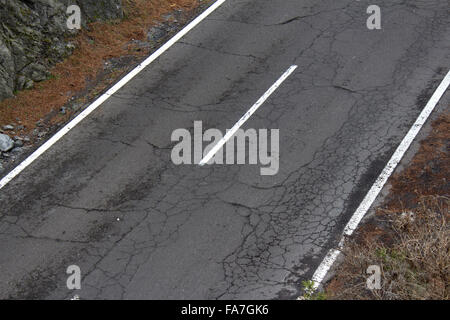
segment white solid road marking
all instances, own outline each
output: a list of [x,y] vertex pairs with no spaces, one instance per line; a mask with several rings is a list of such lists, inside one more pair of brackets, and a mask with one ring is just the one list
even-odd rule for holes
[[316,289],[320,286],[330,269],[338,257],[344,245],[345,238],[351,235],[356,229],[362,219],[370,208],[373,203],[402,158],[436,106],[450,84],[450,71],[449,71],[421,113],[418,118],[404,138],[387,164],[359,206],[356,210],[344,229],[343,236],[338,245],[338,249],[334,248],[329,251],[326,256],[313,275],[312,280]]
[[202,166],[208,163],[211,159],[223,146],[236,132],[258,109],[280,86],[295,70],[298,66],[293,64],[263,95],[241,118],[226,134],[208,153],[200,162],[199,165]]
[[85,118],[96,109],[112,95],[116,92],[143,70],[184,36],[225,2],[227,0],[218,0],[185,27],[161,47],[140,64],[100,97],[60,130],[46,142],[8,174],[4,178],[0,180],[0,189],[1,189],[44,153],[53,145]]
[[[140,64],[71,121],[28,157],[0,181],[0,190],[5,186],[79,123],[110,97],[172,46],[225,2],[227,0],[217,0],[217,1],[185,27],[161,47]],[[450,83],[450,70],[408,133],[405,137],[388,163],[348,223],[344,230],[344,236],[350,236],[354,231],[372,204],[420,130],[426,121],[440,99],[447,89]],[[267,99],[298,66],[291,66],[288,70],[242,118],[238,122],[227,134],[208,154],[200,163],[200,165],[206,164],[214,155],[239,128]],[[315,272],[312,279],[316,288],[320,285],[323,280],[340,253],[339,249],[331,249],[326,256]],[[338,247],[342,248],[344,241],[342,237]]]

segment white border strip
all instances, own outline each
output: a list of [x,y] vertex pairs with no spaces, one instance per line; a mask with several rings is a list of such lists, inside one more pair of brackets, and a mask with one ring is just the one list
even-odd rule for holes
[[196,18],[173,37],[134,69],[123,78],[95,101],[71,121],[28,157],[0,181],[0,190],[5,186],[53,145],[98,107],[121,88],[166,51],[184,36],[213,12],[227,0],[218,0]]
[[353,234],[362,219],[370,208],[380,192],[415,138],[446,91],[450,84],[450,71],[449,71],[421,113],[418,118],[404,138],[387,164],[359,206],[354,213],[344,230],[344,235],[339,244],[337,249],[331,249],[326,256],[313,275],[312,280],[314,283],[314,288],[317,289],[322,282],[339,255],[340,251],[343,247],[345,237]]
[[208,163],[211,159],[223,146],[236,132],[240,128],[259,108],[281,85],[297,68],[297,65],[292,65],[263,95],[241,118],[231,129],[227,131],[226,135],[218,142],[200,162],[199,165],[202,166]]

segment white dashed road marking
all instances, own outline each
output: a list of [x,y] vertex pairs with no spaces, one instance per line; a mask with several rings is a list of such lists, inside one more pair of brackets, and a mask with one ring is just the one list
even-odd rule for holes
[[207,17],[224,3],[227,1],[225,0],[218,0],[185,27],[161,47],[140,64],[106,92],[96,100],[77,116],[61,129],[46,142],[34,152],[2,179],[0,181],[0,190],[43,154],[58,141],[79,123],[96,109],[112,95],[115,93],[132,79],[171,47],[184,36]]
[[202,166],[208,163],[208,162],[223,146],[236,132],[259,108],[280,86],[295,70],[298,66],[293,64],[263,95],[241,118],[226,134],[209,152],[200,162],[199,165]]

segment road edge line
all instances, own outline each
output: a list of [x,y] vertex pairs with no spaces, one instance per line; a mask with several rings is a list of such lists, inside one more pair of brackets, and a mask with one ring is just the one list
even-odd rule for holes
[[196,26],[228,0],[217,0],[203,12],[175,35],[162,46],[126,75],[113,86],[93,102],[78,115],[56,133],[48,140],[0,180],[0,190],[4,187],[37,159],[79,123],[96,109],[144,69],[170,48]]
[[390,159],[352,216],[343,231],[343,236],[340,241],[337,248],[331,248],[314,273],[312,279],[314,289],[318,289],[322,283],[331,268],[338,257],[344,245],[345,238],[352,235],[365,215],[400,162],[421,129],[450,85],[450,69],[444,78],[406,135],[403,139]]

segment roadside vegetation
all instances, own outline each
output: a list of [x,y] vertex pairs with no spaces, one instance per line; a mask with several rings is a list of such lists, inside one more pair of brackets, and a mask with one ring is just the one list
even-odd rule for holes
[[[141,59],[149,54],[158,44],[148,40],[148,33],[150,28],[164,20],[164,16],[177,11],[182,13],[183,19],[188,19],[199,5],[209,1],[189,0],[123,0],[125,18],[121,20],[91,23],[74,37],[71,42],[77,47],[71,55],[50,70],[51,75],[48,80],[37,83],[32,89],[16,92],[16,96],[0,102],[0,128],[12,124],[20,129],[15,132],[4,132],[9,135],[30,136],[32,142],[36,137],[31,134],[36,127],[49,126],[66,121],[75,110],[68,108],[60,112],[61,107],[78,98],[77,105],[81,105],[96,96],[105,88],[116,81],[120,76]],[[127,62],[122,61],[111,67],[106,67],[108,60],[128,57]]]
[[[391,189],[384,205],[378,209],[375,216],[362,226],[354,237],[350,239],[343,253],[343,260],[336,271],[336,275],[329,283],[324,292],[327,299],[412,299],[416,300],[425,299],[450,300],[450,229],[448,224],[450,199],[449,195],[450,141],[450,113],[448,109],[433,123],[430,135],[422,142],[419,150],[408,167],[392,177],[390,181]],[[366,272],[369,265],[378,265],[381,269],[381,290],[368,290],[366,284],[368,276]]]

